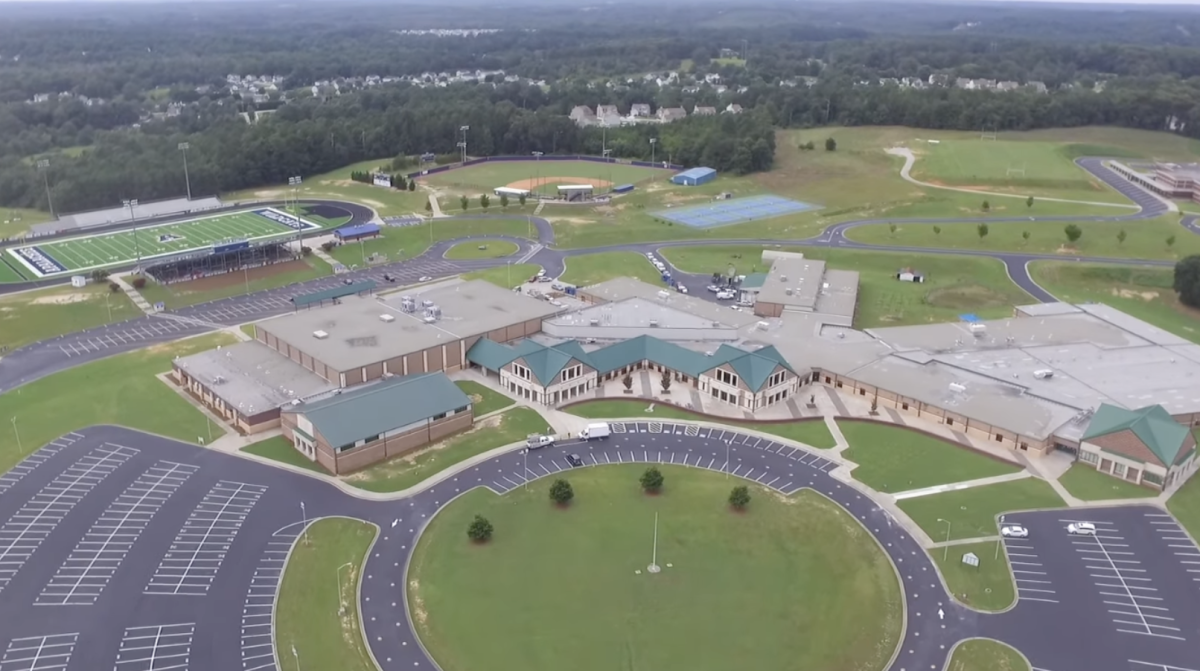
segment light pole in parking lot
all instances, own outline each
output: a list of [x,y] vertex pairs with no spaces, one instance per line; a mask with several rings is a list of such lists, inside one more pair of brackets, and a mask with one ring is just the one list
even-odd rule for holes
[[123,201],[124,205],[129,208],[131,219],[133,226],[132,230],[135,244],[135,251],[138,269],[140,269],[140,244],[138,236],[138,230],[136,222],[136,217],[134,209],[138,204],[138,199],[128,199]]
[[190,179],[187,161],[187,151],[190,147],[190,143],[186,142],[181,142],[177,145],[177,149],[182,152],[183,158],[183,163],[185,175],[185,183],[187,191],[187,197],[190,202],[192,198],[190,187]]
[[732,439],[726,441],[726,446],[727,446],[725,467],[726,477],[727,481],[729,478],[730,454]]
[[305,503],[301,500],[300,505],[302,513],[302,532],[301,530],[302,539],[306,545],[310,543],[309,539],[307,535],[307,520]]
[[950,521],[938,517],[937,521],[947,524],[946,539],[946,543],[947,543],[944,547],[944,552],[943,561],[946,562],[948,555],[948,545],[950,538],[951,529],[951,525]]

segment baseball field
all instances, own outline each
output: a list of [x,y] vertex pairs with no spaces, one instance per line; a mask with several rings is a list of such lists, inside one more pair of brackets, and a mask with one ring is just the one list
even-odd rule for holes
[[502,187],[525,189],[547,196],[555,196],[559,185],[573,185],[590,184],[599,192],[607,191],[610,187],[639,182],[650,179],[666,179],[676,171],[642,167],[627,164],[587,161],[529,160],[525,161],[492,161],[450,170],[421,178],[420,181],[432,186],[455,187],[470,187],[487,190]]

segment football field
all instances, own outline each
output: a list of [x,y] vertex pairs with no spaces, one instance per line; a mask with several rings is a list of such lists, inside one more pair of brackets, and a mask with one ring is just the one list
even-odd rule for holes
[[121,231],[11,248],[7,252],[29,276],[41,278],[67,273],[81,273],[104,267],[202,252],[227,243],[254,242],[293,236],[300,232],[322,229],[322,225],[273,208],[262,209],[224,214]]

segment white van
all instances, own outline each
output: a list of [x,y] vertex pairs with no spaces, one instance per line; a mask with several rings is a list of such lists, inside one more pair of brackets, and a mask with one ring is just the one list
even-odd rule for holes
[[584,429],[580,433],[579,437],[586,441],[594,439],[603,439],[608,438],[611,434],[610,426],[606,421],[599,423],[591,423]]

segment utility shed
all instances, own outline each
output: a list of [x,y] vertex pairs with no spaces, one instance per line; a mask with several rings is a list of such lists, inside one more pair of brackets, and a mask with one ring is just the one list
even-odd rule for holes
[[695,186],[709,182],[715,179],[717,173],[715,169],[704,167],[697,167],[679,173],[671,177],[671,182],[678,185]]

